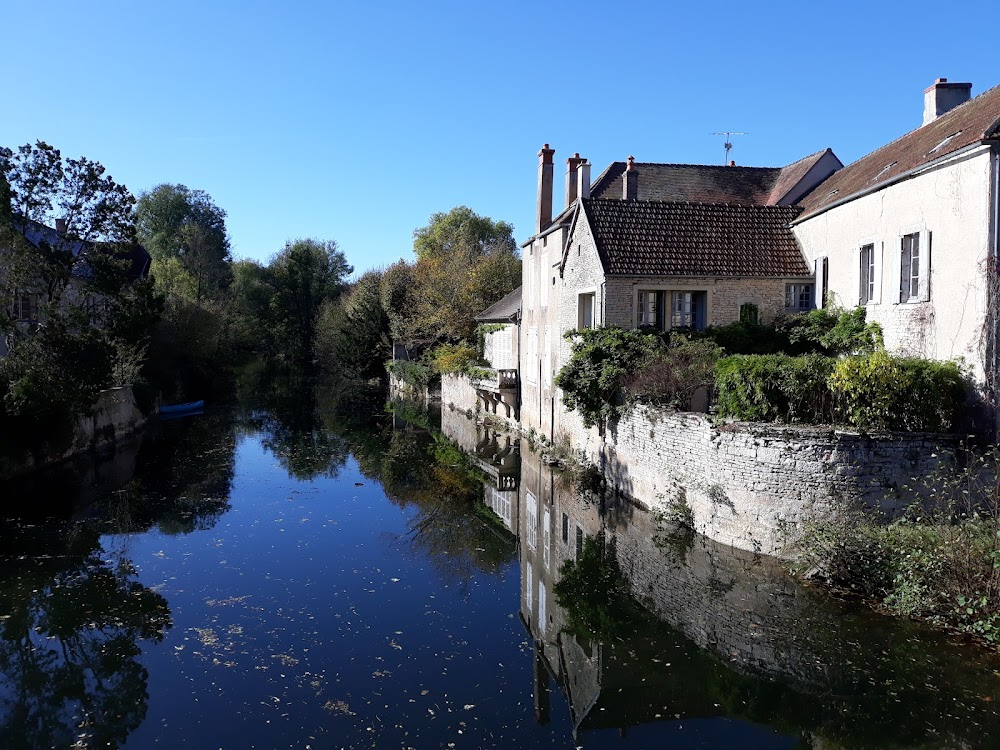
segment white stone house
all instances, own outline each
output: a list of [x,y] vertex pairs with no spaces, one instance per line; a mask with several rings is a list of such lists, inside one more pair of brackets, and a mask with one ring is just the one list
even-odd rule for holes
[[696,328],[738,321],[741,316],[761,320],[813,307],[815,300],[812,272],[789,226],[802,210],[795,205],[808,192],[843,165],[830,150],[819,152],[783,168],[638,163],[633,160],[612,163],[591,185],[589,164],[577,154],[567,160],[566,208],[552,219],[552,150],[546,145],[540,152],[536,233],[523,246],[523,284],[521,326],[521,423],[553,439],[563,434],[581,436],[578,415],[565,412],[553,380],[571,353],[563,334],[574,329],[610,325],[625,327]]
[[926,90],[923,125],[836,172],[802,200],[803,212],[793,223],[793,229],[816,273],[820,297],[845,307],[865,305],[868,319],[882,324],[887,348],[896,353],[938,359],[963,358],[978,379],[996,390],[997,356],[997,256],[1000,209],[1000,86],[970,99],[971,84],[939,80]]
[[479,326],[483,326],[483,357],[493,371],[490,378],[476,380],[477,401],[490,411],[517,419],[520,407],[518,376],[520,350],[519,343],[519,325],[521,313],[521,288],[519,287],[473,318]]

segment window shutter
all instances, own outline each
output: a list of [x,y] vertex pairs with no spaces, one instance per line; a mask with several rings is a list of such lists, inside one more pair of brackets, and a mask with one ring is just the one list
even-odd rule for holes
[[829,258],[824,256],[821,260],[822,278],[822,283],[819,287],[820,293],[819,307],[825,308],[827,304],[827,300],[829,289]]
[[[814,272],[816,280],[816,285],[817,289],[822,290],[826,288],[827,257],[815,259],[814,266]],[[821,290],[817,294],[817,308],[821,308],[825,306],[825,300]]]
[[859,256],[860,260],[860,275],[859,304],[863,305],[869,301],[868,293],[869,291],[870,277],[869,273],[870,267],[869,259],[871,250],[871,245],[866,245],[861,248]]
[[931,254],[930,233],[926,231],[921,231],[919,235],[921,263],[919,267],[918,284],[918,299],[921,301],[929,301],[930,297],[930,282]]
[[872,243],[872,273],[874,277],[872,287],[872,296],[871,301],[877,303],[881,302],[882,272],[883,246],[882,242],[877,241]]
[[908,301],[909,297],[910,279],[910,246],[906,237],[900,238],[900,258],[901,262],[900,267],[899,302],[903,303]]

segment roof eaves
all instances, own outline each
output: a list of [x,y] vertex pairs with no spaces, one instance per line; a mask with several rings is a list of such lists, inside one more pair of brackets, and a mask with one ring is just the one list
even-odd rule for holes
[[[964,156],[984,146],[983,140],[979,140],[954,151],[942,155],[932,161],[923,163],[911,169],[847,195],[829,204],[818,207],[811,211],[805,212],[797,218],[792,220],[791,225],[793,226],[864,196],[878,191],[940,167],[945,163]],[[817,189],[823,187],[821,182]]]

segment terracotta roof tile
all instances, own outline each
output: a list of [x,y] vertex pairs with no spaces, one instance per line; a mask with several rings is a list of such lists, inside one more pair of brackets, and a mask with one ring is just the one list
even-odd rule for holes
[[975,143],[1000,136],[1000,85],[960,105],[929,123],[876,150],[835,173],[802,200],[804,210],[803,219],[823,211],[844,198],[876,188],[907,172],[928,164]]
[[[680,201],[753,205],[765,205],[781,172],[782,168],[648,163],[637,161],[639,200]],[[591,198],[622,199],[622,176],[626,166],[625,162],[614,162],[592,183]]]
[[798,207],[694,203],[688,202],[634,201],[588,199],[583,201],[583,207],[607,273],[629,275],[682,276],[802,277],[811,275],[789,223],[801,213]]

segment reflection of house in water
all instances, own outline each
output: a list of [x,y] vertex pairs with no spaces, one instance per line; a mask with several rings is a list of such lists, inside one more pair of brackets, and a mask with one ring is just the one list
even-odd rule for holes
[[[929,716],[933,716],[938,746],[987,747],[1000,733],[1000,718],[990,707],[1000,699],[1000,683],[992,671],[1000,668],[998,659],[971,660],[957,644],[914,623],[898,622],[837,601],[795,581],[777,561],[719,545],[699,536],[671,532],[645,511],[581,497],[569,481],[530,451],[518,452],[515,443],[446,408],[442,422],[443,432],[464,447],[488,473],[486,503],[515,535],[520,551],[520,614],[535,643],[534,699],[538,721],[549,720],[550,686],[554,681],[566,698],[574,732],[629,728],[651,723],[725,718],[727,727],[763,723],[784,734],[798,735],[810,747],[926,746]],[[631,595],[650,615],[631,630],[601,642],[569,633],[571,613],[558,603],[554,591],[566,561],[591,560],[589,538],[607,540],[605,561],[621,570]],[[520,480],[515,490],[500,491],[500,464],[516,455],[520,458]]]

